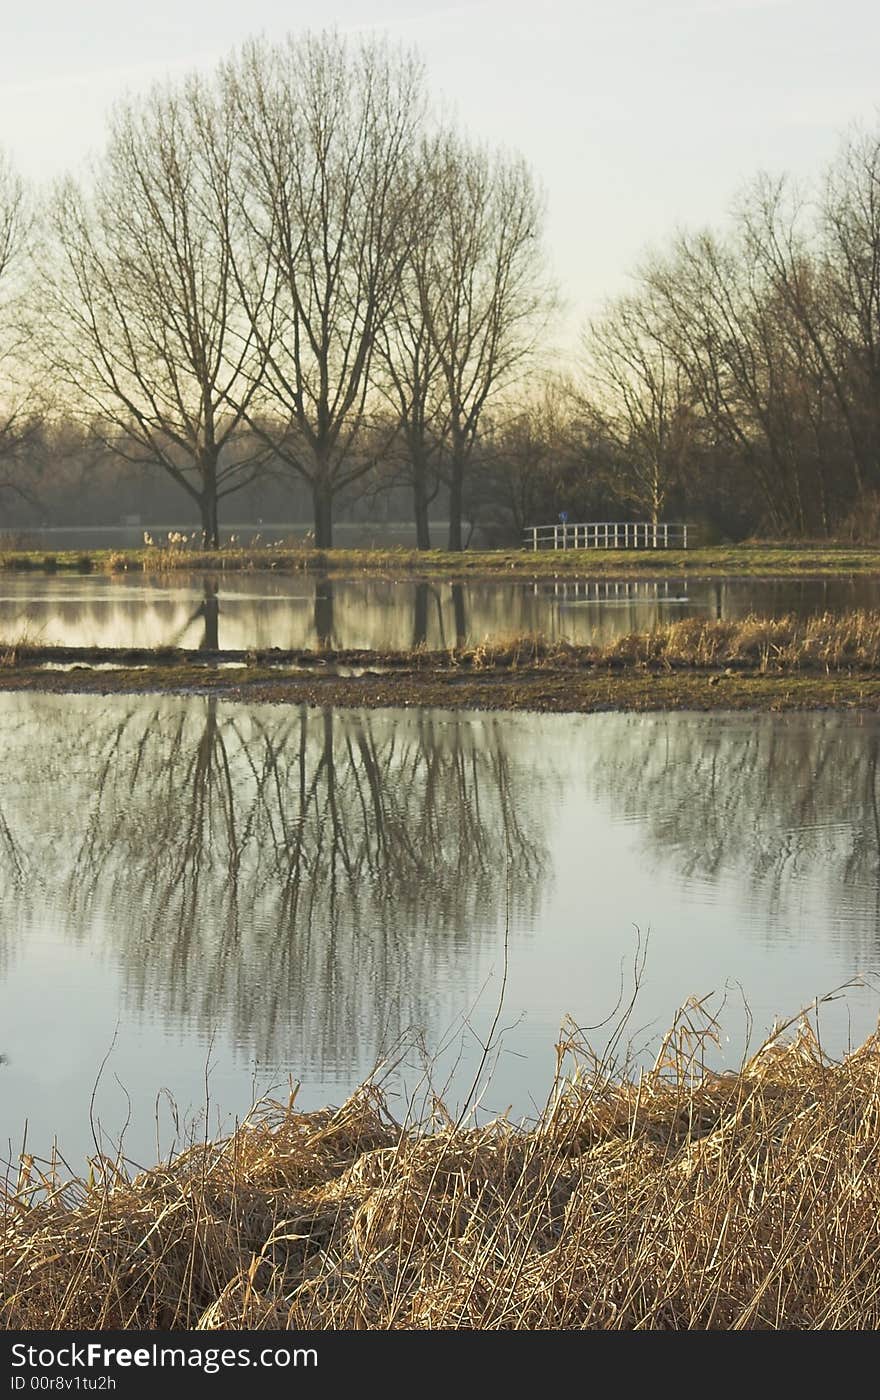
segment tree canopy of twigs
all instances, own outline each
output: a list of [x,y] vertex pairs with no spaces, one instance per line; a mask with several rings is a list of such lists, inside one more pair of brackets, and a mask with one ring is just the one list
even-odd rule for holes
[[[0,489],[17,516],[81,511],[128,500],[125,480],[153,473],[152,500],[183,491],[208,547],[219,543],[223,501],[239,492],[246,518],[312,519],[315,546],[331,547],[339,515],[411,519],[419,549],[448,521],[447,548],[516,540],[526,525],[568,519],[688,520],[706,528],[705,541],[748,535],[867,538],[880,526],[880,129],[850,131],[825,175],[801,190],[784,176],[759,175],[741,192],[724,227],[679,230],[635,267],[628,290],[594,312],[569,358],[554,353],[558,300],[545,254],[543,196],[525,160],[438,120],[418,54],[382,41],[317,31],[277,42],[251,41],[208,73],[169,83],[117,107],[91,172],[34,204],[5,160],[0,167]],[[104,489],[79,491],[89,475]]]

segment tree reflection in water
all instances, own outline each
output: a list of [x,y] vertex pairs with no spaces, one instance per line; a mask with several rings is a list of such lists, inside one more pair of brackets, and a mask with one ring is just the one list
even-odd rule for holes
[[328,577],[318,577],[315,586],[313,621],[316,644],[323,648],[331,648],[335,645],[336,637],[334,622],[334,582]]
[[880,932],[880,796],[878,792],[880,732],[876,719],[818,714],[708,716],[675,714],[614,716],[604,742],[602,728],[597,727],[587,761],[587,782],[629,820],[639,820],[659,866],[674,868],[683,879],[717,882],[731,875],[746,878],[753,898],[759,890],[770,939],[789,900],[803,883],[819,871],[828,910],[844,910],[856,904],[874,925],[875,941]]
[[223,1028],[263,1061],[298,1059],[339,1074],[378,1055],[406,1029],[424,1024],[445,984],[468,993],[468,972],[486,940],[495,938],[509,880],[516,915],[532,919],[542,896],[546,857],[540,816],[531,797],[528,767],[511,754],[502,720],[461,721],[429,712],[394,716],[301,707],[252,709],[191,696],[186,702],[31,697],[13,736],[18,776],[15,811],[0,830],[5,862],[27,860],[32,900],[62,893],[68,926],[81,940],[105,939],[104,953],[122,966],[126,999],[137,1009],[209,1035]]
[[[315,1078],[354,1080],[404,1029],[425,1025],[434,1041],[476,992],[498,949],[509,885],[516,1015],[532,994],[521,979],[546,958],[547,1004],[563,1013],[570,986],[610,950],[614,965],[621,915],[629,928],[626,864],[633,859],[629,835],[609,835],[607,867],[589,870],[578,822],[608,824],[610,813],[633,822],[638,862],[659,872],[658,897],[706,882],[730,887],[699,900],[783,950],[810,959],[810,941],[833,927],[835,941],[849,940],[846,967],[868,966],[880,939],[880,723],[848,715],[751,715],[459,716],[423,711],[369,712],[230,704],[206,698],[94,697],[8,694],[0,698],[0,724],[6,761],[0,776],[0,957],[13,962],[32,926],[76,937],[88,953],[120,969],[123,993],[136,1015],[202,1039],[218,1034],[269,1066],[288,1065]],[[612,925],[590,930],[581,895],[585,878],[615,897]],[[551,849],[561,878],[553,919],[537,917],[550,887]],[[719,976],[739,976],[736,945],[718,951]],[[678,995],[691,979],[687,961],[670,969]],[[547,943],[515,942],[537,924]]]
[[199,650],[214,651],[219,650],[219,615],[220,611],[219,596],[219,581],[206,578],[203,582],[204,594],[204,600],[194,615],[193,621],[201,616],[204,626],[204,633],[199,645]]
[[28,885],[28,875],[27,860],[1,801],[0,803],[0,888],[2,892],[0,899],[0,973],[5,972],[14,950],[16,926],[20,924],[24,895]]

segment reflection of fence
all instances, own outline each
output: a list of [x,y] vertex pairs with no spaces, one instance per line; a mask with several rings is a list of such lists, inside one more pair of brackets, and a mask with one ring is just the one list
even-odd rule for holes
[[527,527],[524,531],[524,547],[536,551],[540,549],[663,549],[676,548],[687,549],[688,524],[672,523],[594,522],[590,523],[566,523]]
[[689,601],[687,580],[599,580],[542,582],[537,580],[530,586],[533,597],[550,598],[564,602],[592,602],[600,604],[609,604],[627,602],[672,602],[681,603]]

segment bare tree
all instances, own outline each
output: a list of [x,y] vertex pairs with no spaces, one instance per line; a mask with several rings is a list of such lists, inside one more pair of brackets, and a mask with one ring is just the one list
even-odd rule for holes
[[[394,301],[409,238],[413,188],[406,166],[421,116],[421,69],[415,58],[376,42],[349,43],[334,33],[293,39],[276,48],[253,42],[224,71],[226,97],[239,133],[237,177],[241,217],[248,232],[248,252],[238,265],[240,288],[266,365],[258,401],[244,406],[252,425],[288,469],[311,484],[317,546],[331,546],[333,499],[372,468],[376,460],[375,437],[364,443],[375,341]],[[263,266],[271,298],[252,297],[253,267]]]
[[23,300],[26,283],[25,257],[33,225],[31,212],[23,184],[5,155],[0,150],[0,497],[11,493],[33,502],[34,497],[16,469],[21,455],[38,437],[43,422],[31,366],[26,364],[29,335]]
[[830,292],[827,324],[842,376],[850,384],[847,426],[853,450],[866,477],[880,483],[880,131],[852,135],[828,175],[820,207],[823,265]]
[[581,509],[585,483],[592,475],[577,438],[575,420],[579,399],[571,382],[557,373],[532,378],[527,393],[492,415],[491,424],[484,424],[475,465],[466,492],[466,514],[477,518],[493,540],[521,541],[524,527],[556,516],[561,507]]
[[617,448],[622,495],[655,524],[661,519],[669,490],[680,481],[694,435],[693,391],[681,361],[668,350],[652,321],[650,301],[645,297],[631,296],[616,300],[601,319],[590,324],[584,340],[594,393],[587,406],[599,429]]
[[[177,88],[155,89],[146,101],[121,107],[113,119],[109,142],[87,193],[68,180],[56,192],[48,213],[55,256],[49,288],[49,355],[54,368],[92,422],[102,426],[108,441],[128,459],[161,466],[199,507],[205,545],[218,545],[218,501],[250,482],[262,452],[242,430],[261,377],[263,356],[240,301],[229,242],[232,162],[231,137],[210,93],[194,78]],[[260,287],[250,289],[250,306],[259,299]]]
[[430,549],[429,507],[439,491],[441,456],[448,440],[449,414],[442,362],[423,315],[414,260],[409,258],[402,274],[399,293],[391,314],[381,329],[377,343],[378,381],[388,400],[398,426],[398,432],[391,442],[390,469],[386,471],[384,485],[406,482],[412,489],[417,549]]
[[812,390],[803,400],[805,412],[830,406],[840,428],[835,453],[824,441],[821,459],[833,471],[837,488],[860,502],[867,490],[880,484],[880,136],[856,132],[848,138],[827,175],[817,205],[797,196],[786,180],[757,179],[744,203],[741,218],[750,249],[765,273],[776,300],[776,316]]
[[425,145],[422,157],[425,174],[425,202],[432,216],[421,225],[409,259],[412,276],[403,283],[403,295],[417,295],[419,303],[405,314],[425,328],[427,344],[438,361],[444,387],[448,445],[444,467],[449,488],[449,549],[463,549],[462,524],[465,480],[486,406],[522,372],[554,300],[542,273],[541,234],[543,209],[530,172],[522,159],[509,159],[469,145],[453,133],[445,132]]
[[[812,225],[805,222],[810,209],[785,180],[772,180],[763,175],[755,182],[742,202],[738,218],[748,256],[766,279],[766,302],[783,352],[774,354],[777,383],[783,366],[789,367],[786,397],[795,402],[785,433],[800,445],[799,466],[802,471],[808,451],[801,428],[813,427],[818,491],[822,505],[823,524],[828,524],[829,465],[838,477],[844,464],[857,498],[862,495],[871,472],[870,452],[859,421],[852,349],[840,324],[842,308],[835,255],[822,255]],[[842,441],[829,451],[827,426],[831,417],[840,425]]]
[[739,232],[722,239],[710,233],[679,236],[668,256],[653,259],[642,275],[654,307],[656,332],[664,349],[682,367],[707,428],[707,437],[724,448],[731,469],[741,473],[740,493],[758,488],[768,524],[781,531],[803,531],[808,519],[814,481],[804,471],[803,445],[796,428],[800,420],[798,369],[791,356],[791,342],[780,315],[781,305],[748,237]]

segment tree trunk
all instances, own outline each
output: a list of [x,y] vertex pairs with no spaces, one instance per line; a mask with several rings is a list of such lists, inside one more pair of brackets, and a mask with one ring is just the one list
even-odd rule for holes
[[449,506],[449,527],[448,550],[453,551],[461,551],[463,547],[462,536],[463,490],[463,462],[457,452],[453,455],[450,485]]
[[319,476],[313,481],[314,539],[315,547],[321,549],[328,549],[332,547],[332,514],[333,492],[325,477]]
[[213,550],[219,548],[218,503],[216,489],[216,481],[206,481],[200,500],[201,520],[201,528],[203,548]]
[[652,472],[651,522],[655,527],[660,521],[663,505],[662,475],[659,466],[655,462]]
[[200,449],[198,463],[201,485],[200,504],[202,543],[204,549],[217,549],[219,544],[217,477],[217,452],[212,446],[205,446]]
[[422,469],[417,469],[414,485],[414,513],[416,532],[416,546],[418,550],[427,550],[431,548],[426,486]]
[[411,452],[413,476],[414,508],[414,519],[416,531],[416,546],[418,550],[430,550],[430,529],[428,513],[427,472],[418,448]]

